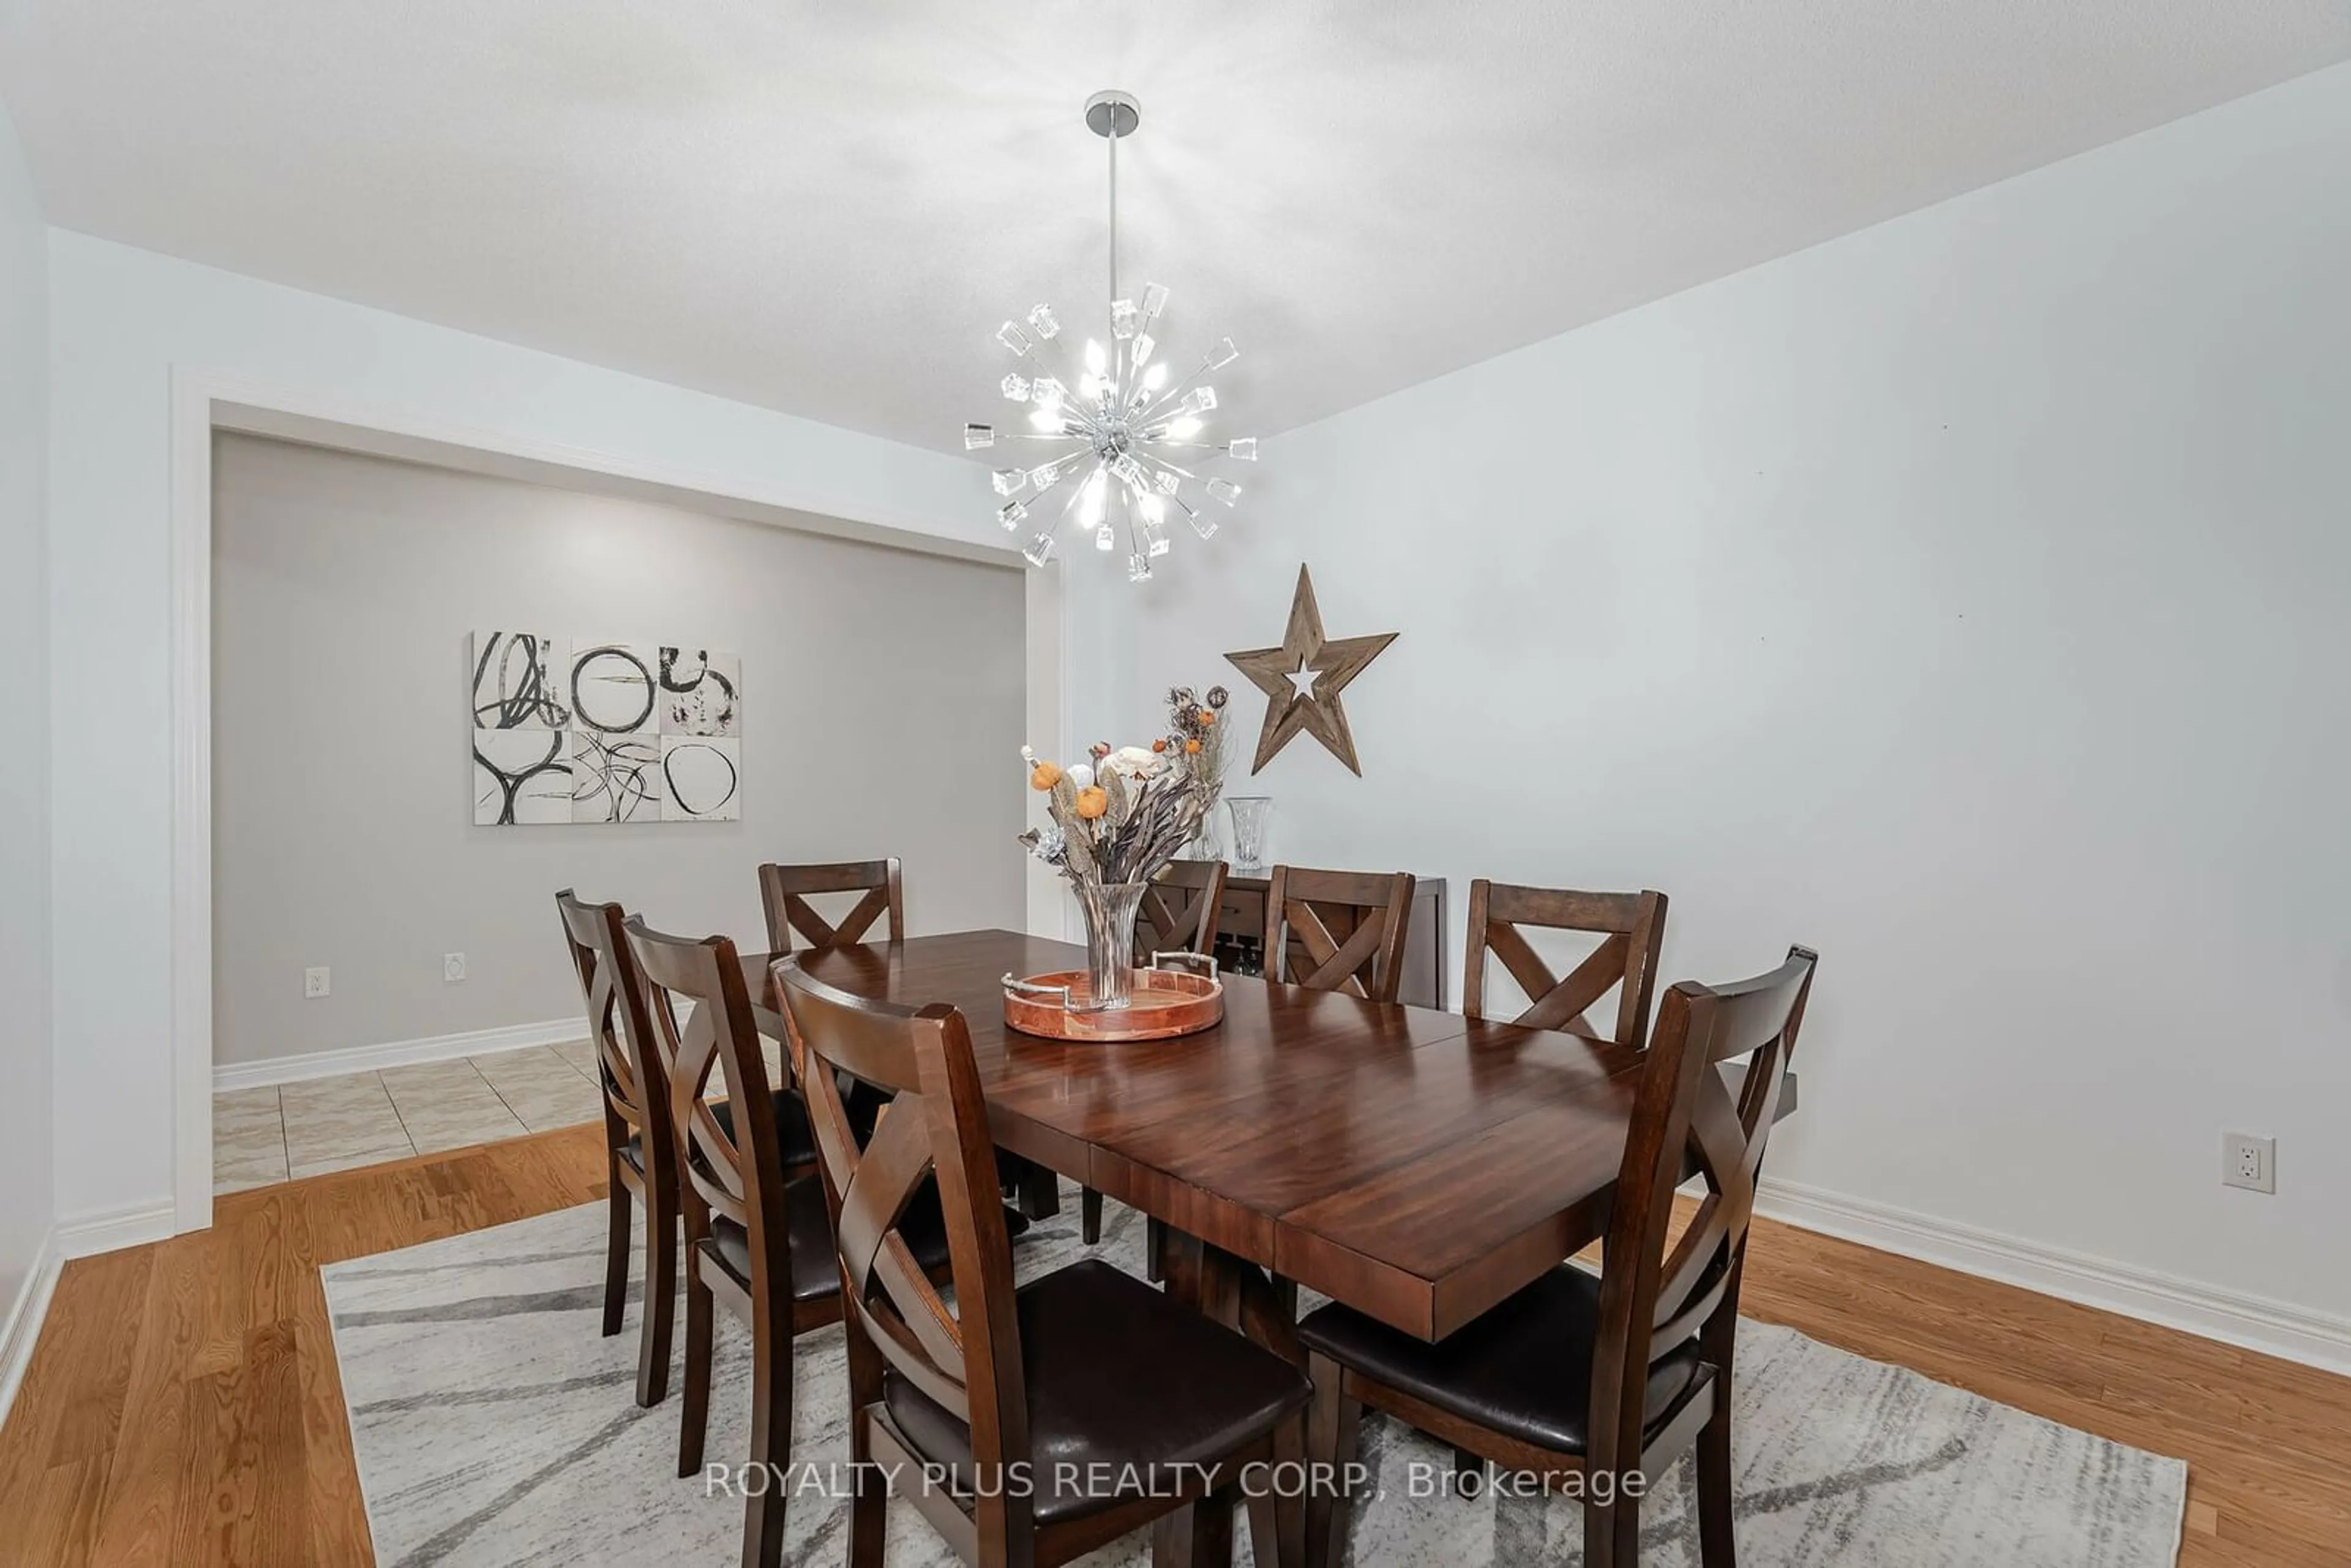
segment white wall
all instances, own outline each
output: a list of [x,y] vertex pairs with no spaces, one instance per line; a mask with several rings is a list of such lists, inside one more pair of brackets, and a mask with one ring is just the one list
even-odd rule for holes
[[[1804,1057],[1807,1110],[1774,1150],[1779,1177],[2340,1317],[2351,1309],[2351,1265],[2331,1221],[2351,1166],[2332,1123],[2351,1080],[2344,811],[2346,495],[2351,492],[2351,68],[2335,69],[1433,382],[1270,443],[1243,522],[1176,557],[1142,595],[1078,593],[1070,672],[1077,737],[1141,733],[1169,680],[1208,678],[1224,651],[1274,640],[1300,558],[1314,564],[1331,631],[1405,633],[1349,694],[1367,778],[1358,782],[1302,741],[1257,781],[1280,799],[1276,849],[1297,859],[1671,892],[1670,975],[1746,973],[1802,938],[1826,956]],[[979,517],[968,467],[941,457],[55,230],[48,244],[54,975],[57,1211],[75,1217],[163,1204],[171,1189],[169,399],[173,369],[210,371],[434,425],[471,424],[704,476],[710,490],[946,533]],[[2281,1193],[2265,1199],[2217,1187],[2222,1126],[2279,1135]]]
[[68,1218],[126,1216],[126,1237],[170,1202],[174,1167],[172,1038],[172,658],[170,581],[171,403],[173,371],[203,372],[381,416],[388,424],[472,428],[643,465],[683,485],[833,516],[977,540],[992,529],[974,468],[953,459],[69,233],[50,231],[50,604],[54,646],[54,990],[57,1124],[57,1207]]
[[[1276,853],[1311,863],[1416,871],[1454,878],[1452,966],[1469,877],[1670,894],[1666,977],[1729,977],[1768,967],[1799,939],[1824,956],[1800,1063],[1807,1103],[1772,1151],[1777,1177],[2326,1315],[2351,1332],[2351,1250],[2341,1244],[2351,1151],[2339,1128],[2351,1077],[2351,67],[2334,69],[1441,379],[1267,443],[1261,486],[1213,547],[1184,549],[1124,611],[1138,643],[1123,699],[1079,707],[1078,735],[1141,730],[1160,689],[1279,638],[1299,560],[1311,562],[1330,634],[1402,632],[1347,695],[1364,779],[1302,738],[1255,781],[1277,797]],[[2267,1198],[2219,1186],[2223,1128],[2279,1137],[2279,1193]],[[1263,710],[1253,694],[1236,704],[1244,744]]]
[[[1024,725],[1024,571],[648,503],[240,435],[217,437],[214,472],[214,1056],[219,1063],[260,1063],[333,1051],[537,1024],[580,1032],[579,993],[550,904],[558,887],[621,902],[661,929],[730,935],[749,952],[767,946],[753,868],[759,862],[901,857],[912,933],[1022,925],[1026,857],[1016,841],[1028,804],[1017,757]],[[725,649],[740,659],[743,696],[739,821],[476,827],[466,698],[471,632],[495,627]],[[300,976],[314,964],[331,968],[330,995],[306,999]],[[467,955],[465,983],[444,980],[443,954]],[[957,779],[987,756],[1001,766]]]
[[48,999],[49,899],[48,647],[43,516],[46,465],[47,314],[45,231],[35,190],[5,106],[0,104],[0,667],[12,673],[0,685],[0,733],[10,737],[11,765],[0,771],[0,1324],[4,1326],[29,1280],[52,1221],[51,1036]]

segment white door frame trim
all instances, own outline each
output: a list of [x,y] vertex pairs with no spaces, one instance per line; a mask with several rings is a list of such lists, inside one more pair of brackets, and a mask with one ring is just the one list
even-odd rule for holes
[[[172,788],[171,997],[174,1108],[174,1229],[185,1233],[212,1222],[212,451],[214,432],[228,430],[537,483],[628,497],[888,547],[1028,571],[1017,551],[935,534],[923,518],[816,488],[697,471],[631,456],[551,443],[507,431],[423,421],[329,396],[174,366],[171,390],[171,558]],[[1061,753],[1067,727],[1067,598],[1060,573],[1030,573],[1024,603],[1029,675],[1026,711],[1029,737],[1052,756]],[[1056,886],[1030,878],[1027,914],[1029,929],[1060,935],[1063,918]]]

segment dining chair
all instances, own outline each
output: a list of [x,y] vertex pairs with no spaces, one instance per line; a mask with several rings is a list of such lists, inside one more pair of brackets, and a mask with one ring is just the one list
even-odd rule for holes
[[[768,862],[757,868],[770,954],[813,951],[863,942],[876,921],[886,915],[886,940],[894,944],[904,939],[903,864],[895,856],[872,861],[791,864]],[[855,894],[862,896],[845,908],[834,900],[837,925],[811,904],[810,899]],[[813,1169],[813,1145],[803,1136],[794,1145],[810,1170]],[[855,1108],[869,1120],[875,1109],[869,1098]]]
[[[788,1461],[792,1414],[792,1338],[840,1319],[838,1281],[820,1183],[812,1174],[790,1179],[779,1129],[771,1118],[720,1118],[705,1098],[715,1071],[729,1104],[758,1103],[771,1097],[753,1005],[735,946],[723,936],[698,941],[656,933],[633,917],[623,929],[642,979],[645,1009],[668,1058],[674,1144],[679,1150],[686,1283],[685,1369],[678,1474],[688,1477],[702,1469],[710,1397],[716,1303],[722,1302],[751,1329],[753,1346],[749,1464],[779,1467]],[[747,1493],[743,1553],[745,1568],[772,1568],[781,1561],[788,1487],[772,1485]],[[943,1236],[934,1228],[926,1240],[928,1264],[944,1262]]]
[[[1368,873],[1276,865],[1270,873],[1265,904],[1264,952],[1271,980],[1315,989],[1339,991],[1375,1002],[1395,1003],[1402,979],[1402,961],[1416,882],[1412,873]],[[1298,1289],[1295,1281],[1276,1272],[1270,1281],[1278,1312],[1285,1322],[1296,1317]],[[1293,941],[1304,952],[1304,966],[1294,966]],[[1151,1254],[1154,1278],[1160,1272],[1158,1252]],[[1333,935],[1334,923],[1344,936]]]
[[[678,1475],[690,1477],[703,1467],[713,1365],[714,1305],[722,1302],[752,1330],[753,1359],[750,1464],[780,1467],[788,1460],[791,1425],[792,1339],[841,1319],[840,1283],[823,1187],[810,1163],[791,1160],[780,1118],[732,1117],[731,1104],[761,1103],[797,1090],[768,1083],[761,1037],[784,1042],[782,1018],[752,998],[739,954],[725,936],[696,940],[654,932],[634,916],[623,927],[650,1019],[669,1065],[668,1093],[679,1174],[686,1291],[684,1380]],[[744,1568],[776,1568],[784,1541],[786,1485],[776,1483],[754,1497],[747,1487]],[[935,1190],[917,1193],[900,1226],[918,1266],[946,1274],[948,1260],[945,1226]],[[1009,1236],[1026,1230],[1022,1217],[1008,1213],[999,1219]],[[715,1074],[727,1099],[715,1104],[708,1097]]]
[[1138,904],[1136,953],[1143,957],[1155,952],[1181,952],[1206,955],[1214,949],[1228,868],[1223,861],[1177,861],[1170,862],[1145,889]]
[[610,1228],[601,1333],[606,1338],[619,1333],[623,1319],[631,1255],[632,1195],[644,1210],[645,1254],[636,1396],[639,1406],[650,1407],[665,1397],[669,1375],[677,1269],[678,1181],[664,1065],[652,1035],[634,965],[623,936],[624,911],[618,903],[588,904],[566,888],[556,895],[568,945],[581,990],[590,1040],[596,1048],[604,1098]]
[[[1220,860],[1171,862],[1144,891],[1138,904],[1135,953],[1144,962],[1156,953],[1213,954],[1218,932],[1218,919],[1229,868]],[[1081,1228],[1083,1242],[1091,1247],[1100,1241],[1103,1198],[1097,1188],[1081,1186]],[[1152,1218],[1147,1220],[1146,1249],[1151,1280],[1159,1279],[1164,1223]]]
[[[902,1477],[913,1479],[904,1494],[963,1560],[984,1564],[1051,1568],[1180,1509],[1190,1509],[1196,1562],[1231,1563],[1232,1503],[1245,1469],[1274,1462],[1278,1444],[1297,1444],[1310,1388],[1290,1363],[1099,1260],[1082,1260],[1017,1288],[1002,1208],[993,1201],[995,1155],[966,1019],[944,1003],[914,1009],[853,997],[812,980],[786,958],[775,966],[796,1067],[809,1084],[845,1302],[852,1460],[862,1479],[851,1505],[847,1559],[853,1568],[881,1568],[889,1494]],[[934,1174],[946,1215],[955,1310],[921,1274],[901,1211],[913,1186]],[[862,1145],[839,1086],[843,1076],[893,1094],[891,1110]],[[1301,1568],[1301,1540],[1256,1540],[1259,1562]]]
[[[874,861],[808,864],[763,863],[758,870],[770,950],[778,955],[795,951],[794,931],[806,940],[801,946],[811,951],[863,942],[875,921],[886,915],[887,939],[893,943],[904,939],[904,915],[901,862],[894,857]],[[835,920],[829,919],[810,902],[810,897],[855,893],[863,895]]]
[[[1416,879],[1411,873],[1361,873],[1278,865],[1272,870],[1266,902],[1265,951],[1273,980],[1324,990],[1340,990],[1374,1001],[1392,1003],[1396,999]],[[1293,966],[1292,941],[1304,949],[1305,964]],[[1332,933],[1333,921],[1346,933],[1343,940]]]
[[[1661,893],[1604,894],[1502,884],[1480,879],[1471,883],[1465,956],[1464,1014],[1475,1019],[1486,1017],[1488,956],[1497,959],[1531,1004],[1511,1021],[1520,1026],[1590,1033],[1585,1013],[1612,989],[1618,989],[1612,1038],[1615,1043],[1637,1049],[1646,1036],[1668,900]],[[1557,977],[1523,933],[1529,927],[1600,936],[1604,940],[1562,979]]]
[[[1640,1497],[1685,1450],[1696,1446],[1700,1559],[1705,1568],[1732,1568],[1731,1385],[1740,1290],[1757,1179],[1818,957],[1797,946],[1777,971],[1720,988],[1684,981],[1668,990],[1636,1087],[1599,1273],[1565,1262],[1444,1340],[1431,1343],[1334,1303],[1311,1314],[1298,1328],[1317,1394],[1310,1419],[1309,1458],[1341,1468],[1353,1461],[1363,1407],[1368,1405],[1511,1472],[1533,1472],[1583,1500],[1588,1568],[1635,1568],[1639,1555]],[[1306,1508],[1309,1548],[1318,1566],[1341,1562],[1348,1512],[1343,1500],[1315,1495]],[[1696,1175],[1707,1190],[1677,1242],[1669,1237],[1676,1187]],[[1718,1065],[1752,1053],[1735,1103]]]
[[[865,942],[876,921],[886,915],[886,940],[894,943],[904,940],[903,864],[895,856],[872,861],[797,864],[764,863],[757,869],[771,954],[813,951]],[[1059,1213],[1058,1183],[1052,1173],[1012,1156],[1005,1157],[1006,1189],[1019,1194],[1026,1215],[1040,1219]],[[812,898],[853,894],[862,896],[830,919],[809,901]],[[877,1103],[869,1092],[853,1109],[870,1121]]]

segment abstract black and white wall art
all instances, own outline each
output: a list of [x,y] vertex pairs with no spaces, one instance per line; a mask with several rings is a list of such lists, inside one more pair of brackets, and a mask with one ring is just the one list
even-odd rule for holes
[[474,633],[472,650],[474,821],[480,825],[739,821],[741,794],[742,663],[739,655],[703,648],[486,631]]
[[473,736],[473,778],[475,822],[486,825],[524,825],[568,822],[573,820],[573,776],[568,755],[568,732],[549,729],[476,729]]
[[653,821],[664,820],[661,738],[652,735],[608,735],[583,727],[570,733],[571,821],[585,822]]
[[570,668],[568,646],[538,632],[476,632],[474,642],[473,711],[475,728],[558,730],[569,727],[572,717],[564,695]]
[[582,643],[572,659],[569,674],[574,722],[578,727],[607,735],[656,734],[656,675],[659,655],[655,650],[616,643]]
[[667,821],[737,821],[740,817],[739,741],[736,739],[672,735],[661,738],[661,776],[665,796],[663,818]]
[[660,729],[664,736],[740,737],[740,717],[737,698],[740,682],[740,657],[705,650],[664,647],[659,651]]

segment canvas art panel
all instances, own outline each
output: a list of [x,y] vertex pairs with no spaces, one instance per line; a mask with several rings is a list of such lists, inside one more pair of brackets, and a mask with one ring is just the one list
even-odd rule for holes
[[547,728],[476,729],[473,735],[474,821],[479,825],[524,825],[568,822],[573,820],[573,786],[566,732]]
[[741,659],[737,654],[709,650],[664,646],[659,650],[660,725],[661,734],[731,737],[740,736]]
[[576,642],[569,674],[572,719],[576,727],[606,735],[629,735],[658,732],[659,653],[655,648],[622,643],[598,643]]
[[653,736],[605,735],[587,728],[570,731],[571,821],[582,822],[649,822],[662,821],[664,794],[659,738]]
[[470,639],[473,821],[482,826],[740,821],[741,810],[742,659],[740,655],[687,643],[639,643],[611,639],[562,639],[538,632],[478,631]]
[[571,716],[566,694],[570,664],[569,647],[565,641],[533,632],[483,631],[472,634],[473,724],[479,729],[559,730],[569,727]]
[[722,737],[662,737],[662,781],[665,795],[663,812],[664,821],[739,821],[740,813],[739,741]]

